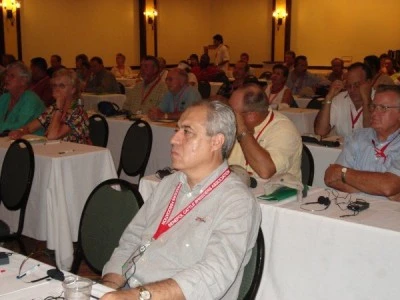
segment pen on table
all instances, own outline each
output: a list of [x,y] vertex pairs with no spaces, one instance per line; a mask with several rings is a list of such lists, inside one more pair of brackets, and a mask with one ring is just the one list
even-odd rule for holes
[[41,265],[39,264],[38,264],[34,266],[22,274],[15,277],[18,279],[20,279],[31,274],[33,272]]
[[70,150],[66,150],[58,152],[58,154],[64,154],[71,153],[75,151],[76,150],[72,149]]

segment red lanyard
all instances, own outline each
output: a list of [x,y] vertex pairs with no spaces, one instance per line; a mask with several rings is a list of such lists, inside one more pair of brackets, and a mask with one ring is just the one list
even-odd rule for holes
[[175,225],[180,221],[193,209],[208,195],[216,188],[229,176],[231,172],[229,168],[228,168],[213,182],[199,195],[190,203],[183,209],[178,213],[170,220],[170,216],[175,206],[178,195],[182,186],[182,182],[178,184],[174,192],[167,208],[159,225],[157,230],[153,236],[155,240],[161,235],[167,231]]
[[144,102],[145,102],[147,98],[155,87],[157,85],[161,79],[160,75],[157,80],[154,83],[149,89],[147,93],[144,96],[145,88],[144,84],[143,82],[142,97],[141,104],[142,106]]
[[377,148],[375,140],[372,140],[372,143],[374,147],[375,152],[375,156],[378,158],[383,158],[385,163],[387,156],[385,153],[385,151],[390,144],[400,135],[398,133],[397,135],[393,137],[393,139],[386,144],[386,145],[379,149],[380,148]]
[[[256,138],[257,143],[260,136],[266,128],[272,121],[274,118],[274,113],[275,112],[271,111],[271,116],[267,123],[265,125],[258,134]],[[248,164],[247,159],[246,161],[246,167]]]
[[361,115],[363,111],[363,109],[361,109],[353,119],[353,115],[351,110],[350,112],[351,116],[352,129],[354,129],[354,127]]

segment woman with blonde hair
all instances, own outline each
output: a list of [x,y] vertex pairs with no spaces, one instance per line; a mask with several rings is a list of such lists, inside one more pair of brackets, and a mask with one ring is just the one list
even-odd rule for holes
[[54,73],[52,81],[53,96],[57,101],[52,105],[36,119],[17,130],[10,132],[9,136],[14,139],[20,138],[23,135],[35,132],[42,127],[45,129],[45,136],[50,140],[62,139],[64,141],[86,144],[91,144],[88,126],[89,124],[87,115],[80,103],[80,82],[76,74],[73,70],[61,69]]

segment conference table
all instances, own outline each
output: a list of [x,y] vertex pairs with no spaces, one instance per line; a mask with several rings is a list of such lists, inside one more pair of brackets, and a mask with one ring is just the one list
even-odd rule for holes
[[[306,198],[299,203],[294,196],[281,202],[259,200],[262,213],[261,227],[264,235],[265,247],[265,255],[263,275],[256,299],[302,300],[317,299],[331,300],[362,299],[398,299],[400,294],[400,286],[397,281],[400,275],[400,257],[398,253],[400,246],[400,203],[363,195],[349,195],[342,193],[330,191],[320,188],[311,188]],[[159,181],[153,175],[140,180],[140,191],[145,202]],[[370,203],[370,208],[354,216],[352,211],[345,209],[350,200],[363,199]],[[331,203],[326,210],[316,211],[326,207],[320,204],[303,204],[318,201],[319,196],[329,196]],[[256,196],[263,195],[263,182],[258,182],[258,187],[252,191]]]
[[[109,150],[105,148],[67,142],[51,141],[47,143],[32,144],[35,157],[35,172],[31,190],[27,205],[23,235],[42,241],[47,241],[47,248],[55,250],[56,262],[61,269],[69,270],[73,260],[73,242],[78,241],[78,231],[81,214],[86,201],[91,192],[97,185],[105,180],[117,177],[114,164]],[[0,218],[8,224],[14,232],[17,228],[20,211],[10,212],[0,205]],[[6,152],[11,142],[8,137],[0,138],[0,164],[2,164]]]
[[283,114],[291,120],[294,124],[298,130],[301,135],[312,133],[314,133],[314,122],[319,110],[315,109],[297,108],[285,108],[281,110],[278,111]]
[[126,99],[126,95],[122,94],[104,94],[86,93],[82,93],[81,96],[85,110],[90,111],[98,111],[97,106],[98,102],[105,101],[116,103],[121,109]]
[[[47,271],[54,268],[30,257],[23,266],[23,270],[28,270],[37,265],[33,272],[21,279],[17,279],[16,277],[19,273],[19,267],[26,257],[26,256],[13,252],[5,248],[0,247],[0,252],[10,253],[9,259],[10,263],[9,264],[0,266],[0,299],[11,300],[36,299],[34,300],[44,299],[47,297],[64,297],[63,292],[62,282],[53,279],[51,280],[44,280],[34,283],[29,283],[27,282],[41,278],[47,275]],[[98,299],[106,293],[112,291],[112,289],[100,284],[93,284],[91,294],[93,296],[89,299]],[[64,276],[72,275],[70,273],[63,271]],[[56,298],[60,300],[65,298]]]

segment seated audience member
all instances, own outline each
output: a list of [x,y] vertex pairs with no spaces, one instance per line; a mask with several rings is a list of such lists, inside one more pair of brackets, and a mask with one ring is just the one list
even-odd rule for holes
[[362,192],[368,194],[388,197],[390,200],[400,201],[400,158],[399,154],[400,146],[400,87],[394,85],[378,86],[373,102],[369,106],[371,117],[371,127],[357,130],[351,136],[347,138],[344,148],[335,163],[328,168],[325,173],[325,183],[329,186],[338,190],[350,193]]
[[8,92],[4,93],[0,98],[0,132],[7,130],[15,130],[28,123],[39,116],[44,111],[45,106],[42,100],[33,92],[27,89],[30,84],[31,76],[27,67],[21,62],[17,61],[8,65],[7,67],[5,79],[5,87]]
[[299,95],[303,94],[307,90],[311,89],[315,92],[317,86],[321,83],[322,79],[315,75],[307,71],[308,66],[307,57],[303,56],[296,56],[294,64],[294,69],[290,73],[286,85],[290,88],[293,95]]
[[336,134],[345,137],[350,135],[356,129],[364,127],[369,127],[369,115],[368,106],[370,102],[373,91],[371,89],[371,73],[369,68],[365,64],[357,62],[353,64],[348,68],[346,84],[341,81],[337,81],[333,82],[327,95],[323,103],[323,108],[319,111],[315,120],[314,129],[317,135],[325,136],[329,134],[334,127]]
[[32,133],[42,128],[45,129],[45,136],[50,140],[62,139],[64,141],[74,142],[84,144],[91,144],[88,126],[89,124],[88,117],[82,106],[77,103],[80,96],[80,82],[76,74],[73,70],[61,69],[54,73],[52,78],[53,96],[57,101],[50,106],[36,119],[16,130],[10,132],[9,136],[15,139],[19,138],[23,135]]
[[391,58],[388,58],[384,59],[384,64],[382,70],[382,72],[386,74],[391,77],[391,78],[396,85],[400,85],[400,72],[396,71],[396,70],[394,67],[394,62]]
[[286,51],[284,57],[284,65],[288,68],[289,72],[293,70],[294,68],[295,61],[296,55],[294,51],[288,50],[290,51]]
[[143,81],[137,83],[133,88],[131,93],[133,96],[126,99],[126,100],[123,106],[123,110],[128,110],[134,113],[140,112],[144,114],[147,114],[150,108],[158,107],[160,103],[162,98],[166,93],[168,91],[165,83],[161,79],[159,69],[159,63],[158,59],[153,56],[147,56],[142,59],[140,72],[143,79]]
[[241,53],[240,57],[240,61],[242,61],[246,62],[249,66],[249,75],[254,75],[254,71],[252,67],[250,67],[249,62],[249,54],[245,52],[244,52],[242,53]]
[[103,93],[116,94],[121,93],[118,83],[114,75],[103,66],[103,60],[99,57],[93,57],[90,61],[92,75],[87,84],[85,90],[86,92]]
[[375,89],[381,84],[389,85],[393,85],[394,83],[392,79],[388,75],[383,73],[381,70],[380,65],[380,61],[378,57],[374,55],[369,55],[371,56],[366,56],[364,59],[364,64],[365,64],[370,68],[372,75],[372,80],[371,87]]
[[202,81],[206,81],[210,82],[215,81],[216,78],[218,74],[223,73],[220,69],[213,65],[210,65],[210,59],[208,55],[209,54],[203,54],[200,59],[200,62],[199,67],[195,67],[192,69],[193,75],[194,73],[197,78],[198,82]]
[[166,60],[162,57],[158,57],[159,64],[160,76],[162,81],[165,82],[165,80],[167,76],[169,70],[167,69],[166,68]]
[[265,92],[269,101],[269,105],[273,104],[278,105],[281,103],[285,103],[290,106],[294,100],[290,90],[286,85],[286,81],[289,73],[289,71],[287,67],[281,64],[277,64],[273,66],[273,70],[271,78],[272,84],[267,86]]
[[46,107],[56,102],[52,95],[52,90],[50,77],[47,74],[47,63],[45,59],[41,57],[37,57],[30,60],[32,61],[30,66],[32,79],[29,89],[37,94],[44,103]]
[[327,78],[330,82],[334,82],[336,80],[344,81],[345,77],[344,61],[338,58],[334,58],[331,62],[332,72],[328,74]]
[[182,60],[183,61],[180,61],[177,67],[178,68],[186,71],[188,75],[188,83],[193,86],[197,88],[198,86],[198,81],[196,75],[191,72],[191,68],[186,61]]
[[298,131],[292,122],[284,115],[268,108],[268,100],[262,89],[256,85],[252,84],[240,88],[234,92],[228,102],[235,112],[237,125],[237,141],[228,160],[230,165],[240,165],[250,173],[257,177],[267,179],[276,174],[290,173],[294,176],[301,182],[301,166],[302,141]]
[[149,110],[149,115],[150,119],[154,120],[163,119],[179,119],[179,118],[184,110],[193,103],[202,99],[198,89],[188,84],[188,77],[187,72],[183,70],[178,68],[174,68],[169,71],[166,80],[166,84],[168,88],[168,92],[164,95],[158,108],[154,108]]
[[[261,217],[260,208],[253,195],[234,173],[230,172],[226,159],[235,138],[235,116],[229,107],[215,101],[197,103],[186,110],[179,120],[176,132],[171,139],[172,149],[171,153],[172,167],[179,171],[163,179],[125,230],[117,247],[103,270],[103,283],[115,289],[127,285],[131,288],[106,294],[102,299],[224,299],[228,300],[237,299],[243,275],[243,271],[251,256],[252,248],[255,244]],[[168,223],[187,207],[188,212],[173,225]],[[140,248],[141,253],[132,264],[124,265]],[[171,204],[173,208],[168,212]]]
[[80,80],[81,84],[81,90],[82,92],[85,91],[87,84],[89,81],[92,75],[91,67],[89,62],[87,61],[85,61],[80,64],[79,76],[77,71],[77,75]]
[[188,62],[193,72],[193,68],[198,67],[199,67],[199,58],[197,54],[191,54],[188,60]]
[[234,91],[240,87],[244,84],[246,79],[249,75],[249,67],[247,63],[243,61],[238,61],[235,66],[233,72],[234,81],[233,82],[229,82],[229,81],[223,83],[223,84],[220,88],[217,93],[217,96],[221,96],[223,98],[220,100],[228,100]]
[[50,63],[51,67],[47,70],[49,77],[52,77],[53,73],[60,69],[64,68],[66,67],[62,65],[62,60],[61,56],[55,54],[53,55],[52,55],[50,59]]
[[118,53],[117,55],[116,53],[116,66],[112,67],[111,73],[117,78],[133,78],[133,73],[132,69],[128,66],[125,65],[126,57],[122,53]]
[[76,73],[78,77],[81,81],[84,81],[84,77],[82,73],[83,72],[82,67],[83,69],[83,64],[86,63],[90,65],[89,62],[88,56],[85,54],[78,54],[75,58],[76,69]]
[[384,53],[379,56],[380,66],[381,71],[383,72],[385,67],[385,61],[388,57],[389,58],[391,57],[386,53]]

